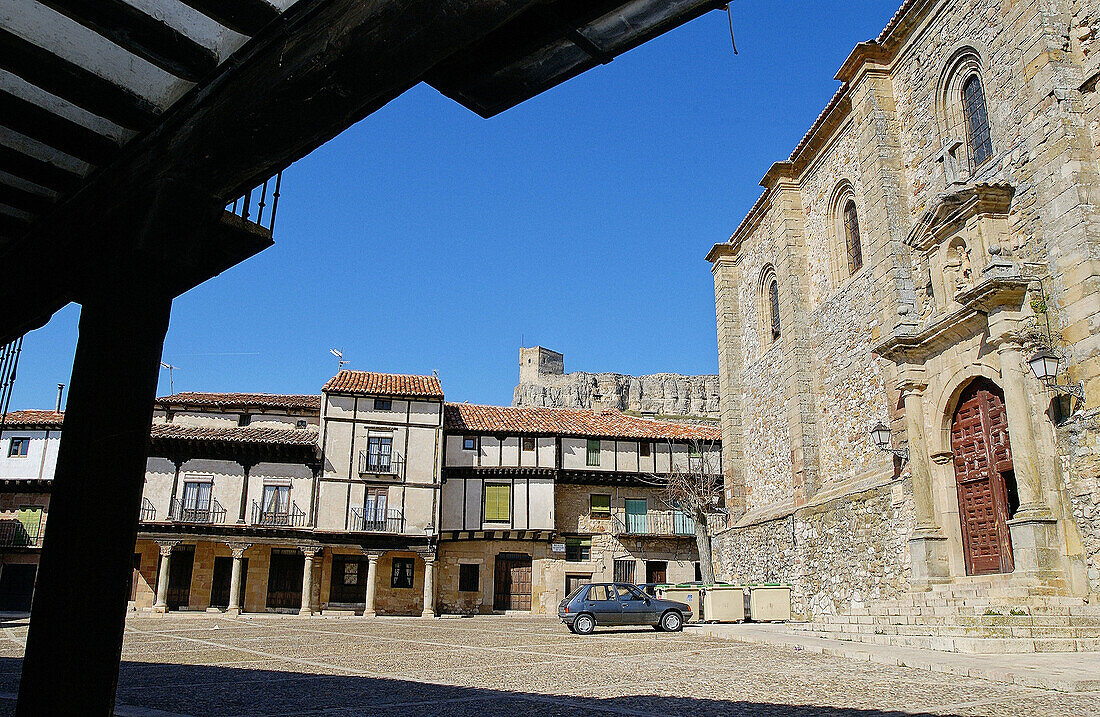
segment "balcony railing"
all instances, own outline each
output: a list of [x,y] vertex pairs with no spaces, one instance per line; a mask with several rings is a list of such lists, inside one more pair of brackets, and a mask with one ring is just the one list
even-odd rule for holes
[[306,513],[298,507],[293,501],[287,510],[272,509],[264,510],[259,503],[253,500],[252,505],[252,525],[271,527],[302,527],[306,525]]
[[361,451],[359,458],[359,474],[373,474],[401,478],[404,473],[405,461],[398,453],[389,454],[371,453],[367,451]]
[[18,520],[9,519],[0,521],[0,546],[9,547],[41,547],[44,532],[40,519],[38,526],[33,526],[29,528]]
[[156,520],[156,510],[154,504],[147,498],[143,497],[139,517],[140,521],[147,522],[152,522]]
[[170,519],[174,522],[197,524],[221,524],[225,522],[227,510],[215,499],[209,503],[192,506],[188,506],[178,499],[174,499],[172,504]]
[[[274,176],[268,179],[263,184],[252,189],[226,206],[226,210],[238,216],[245,221],[264,227],[273,233],[280,194],[281,184],[281,171]],[[270,208],[265,216],[265,209],[268,205]]]
[[619,512],[614,515],[613,529],[616,534],[633,535],[678,536],[695,536],[695,521],[688,515],[681,511],[651,511],[644,514],[630,514]]
[[349,530],[355,532],[376,532],[401,534],[404,530],[404,520],[402,512],[396,509],[387,510],[384,518],[372,513],[365,519],[363,509],[352,507],[349,524]]

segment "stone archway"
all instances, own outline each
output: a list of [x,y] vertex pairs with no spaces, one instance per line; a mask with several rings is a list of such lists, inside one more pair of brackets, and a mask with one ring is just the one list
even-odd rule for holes
[[958,497],[959,515],[966,571],[968,575],[1012,572],[1014,565],[1012,546],[1008,523],[1019,503],[1016,488],[1004,395],[1001,389],[989,379],[977,378],[967,385],[959,397],[951,422],[951,450]]

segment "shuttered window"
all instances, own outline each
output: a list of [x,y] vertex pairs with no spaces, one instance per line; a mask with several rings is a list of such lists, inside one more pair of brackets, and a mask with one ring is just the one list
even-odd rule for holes
[[609,518],[611,515],[611,498],[610,494],[592,494],[590,497],[590,515],[594,518]]
[[504,484],[486,484],[484,495],[484,521],[489,522],[508,522],[510,518],[510,485]]
[[601,442],[597,439],[589,439],[587,442],[587,449],[586,464],[589,466],[600,466],[600,458]]

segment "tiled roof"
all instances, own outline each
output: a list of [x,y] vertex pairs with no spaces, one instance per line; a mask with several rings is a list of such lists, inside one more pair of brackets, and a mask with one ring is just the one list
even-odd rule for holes
[[551,435],[587,436],[607,438],[642,439],[666,439],[719,441],[722,435],[717,427],[634,417],[614,410],[562,409],[532,407],[524,408],[447,403],[445,407],[444,429],[451,433],[474,432]]
[[228,409],[244,409],[248,408],[267,409],[291,409],[320,411],[320,395],[310,394],[305,395],[285,394],[241,393],[181,392],[156,399],[158,406],[164,407],[169,404]]
[[64,413],[51,410],[21,410],[7,413],[4,423],[5,427],[53,429],[62,427]]
[[154,424],[151,428],[151,438],[156,439],[171,439],[227,442],[248,444],[314,445],[317,441],[317,431],[306,429],[279,429],[256,427],[234,427],[224,428],[185,426],[173,424]]
[[438,377],[434,376],[391,374],[350,370],[341,370],[337,375],[329,380],[323,387],[323,392],[345,393],[405,397],[425,397],[442,399],[444,394]]

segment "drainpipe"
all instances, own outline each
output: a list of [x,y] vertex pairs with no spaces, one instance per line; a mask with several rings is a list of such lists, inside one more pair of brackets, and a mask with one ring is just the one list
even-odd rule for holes
[[62,409],[63,393],[65,384],[61,383],[57,383],[57,388],[58,388],[56,401],[55,412],[60,413]]

